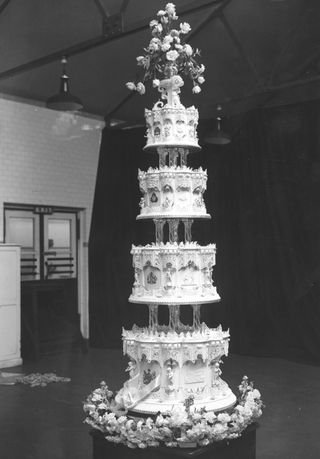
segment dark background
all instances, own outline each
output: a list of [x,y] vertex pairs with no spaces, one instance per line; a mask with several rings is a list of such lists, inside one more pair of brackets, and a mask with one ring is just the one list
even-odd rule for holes
[[[217,243],[217,263],[214,275],[219,294],[222,298],[221,303],[202,306],[202,317],[210,327],[220,323],[231,331],[230,351],[234,353],[261,356],[281,357],[319,363],[320,335],[320,202],[320,102],[315,101],[301,104],[252,111],[236,126],[232,143],[224,147],[204,144],[203,138],[210,123],[201,122],[198,131],[202,150],[192,155],[189,162],[192,167],[202,166],[208,170],[208,183],[205,199],[207,210],[212,216],[211,221],[199,221],[194,224],[193,239],[202,244],[213,242]],[[147,307],[128,303],[133,281],[132,259],[130,254],[131,244],[145,244],[154,241],[153,221],[136,221],[140,196],[137,177],[138,168],[145,170],[151,165],[157,167],[157,154],[143,151],[145,130],[140,128],[127,130],[105,130],[102,141],[90,240],[90,327],[91,345],[95,347],[121,347],[121,327],[131,328],[133,324],[146,325],[148,320]],[[161,307],[161,319],[166,320],[166,307]]]

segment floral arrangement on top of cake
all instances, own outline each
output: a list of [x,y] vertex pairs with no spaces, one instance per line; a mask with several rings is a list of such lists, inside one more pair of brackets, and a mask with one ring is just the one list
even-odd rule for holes
[[205,69],[204,65],[197,62],[196,57],[201,55],[198,49],[194,50],[190,45],[184,42],[183,37],[191,31],[190,25],[186,22],[180,23],[179,28],[173,28],[174,22],[178,19],[174,3],[168,3],[163,10],[158,11],[157,15],[157,19],[150,21],[150,26],[152,37],[147,48],[144,48],[145,54],[137,57],[137,64],[144,68],[145,72],[142,81],[125,83],[128,89],[137,91],[141,95],[145,93],[145,81],[152,79],[153,87],[159,87],[162,77],[169,78],[175,75],[183,75],[187,76],[192,80],[193,86],[192,92],[196,94],[201,91],[200,85],[204,83],[205,79],[203,75]]

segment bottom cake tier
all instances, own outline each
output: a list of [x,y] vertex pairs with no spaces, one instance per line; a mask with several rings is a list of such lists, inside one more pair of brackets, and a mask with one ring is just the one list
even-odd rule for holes
[[130,379],[126,381],[117,396],[117,402],[121,404],[132,413],[143,414],[155,414],[159,412],[163,413],[180,408],[184,410],[187,403],[191,403],[195,409],[199,410],[204,407],[207,411],[217,411],[226,409],[234,405],[236,398],[227,384],[221,378],[221,357],[228,354],[229,331],[222,331],[221,327],[210,329],[202,323],[198,330],[177,332],[160,327],[156,329],[134,327],[131,331],[123,331],[124,353],[131,357],[127,370],[130,375]]

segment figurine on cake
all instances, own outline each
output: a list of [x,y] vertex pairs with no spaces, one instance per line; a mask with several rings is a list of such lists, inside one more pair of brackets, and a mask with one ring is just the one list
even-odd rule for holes
[[[203,75],[205,68],[197,62],[199,51],[194,49],[183,40],[192,28],[185,22],[175,27],[178,18],[173,3],[168,3],[165,8],[157,13],[157,19],[150,22],[151,40],[143,55],[137,58],[137,62],[144,70],[143,81],[127,83],[127,88],[145,94],[145,81],[151,79],[154,87],[159,91],[160,97],[151,110],[145,110],[147,132],[145,149],[158,155],[159,167],[137,172],[142,197],[138,219],[152,219],[155,227],[155,242],[144,246],[132,246],[134,277],[132,293],[128,301],[147,305],[149,310],[149,325],[140,329],[135,324],[131,330],[123,330],[123,351],[130,359],[127,370],[129,377],[112,402],[106,396],[103,403],[115,404],[126,413],[127,419],[147,418],[148,426],[159,427],[159,416],[172,419],[196,417],[205,432],[205,422],[211,422],[206,445],[216,439],[213,429],[215,414],[224,410],[234,414],[234,424],[228,436],[227,428],[221,438],[230,438],[261,414],[260,393],[246,384],[255,395],[251,400],[251,411],[246,418],[241,418],[241,428],[235,429],[240,410],[236,397],[227,384],[221,377],[221,358],[228,355],[229,331],[224,331],[221,326],[210,330],[201,320],[201,305],[220,301],[212,276],[216,251],[215,243],[203,247],[192,240],[192,226],[194,219],[210,219],[202,196],[206,190],[207,172],[202,169],[191,169],[186,162],[189,154],[199,150],[197,132],[198,112],[195,107],[184,108],[180,100],[181,89],[184,84],[183,77],[190,77],[193,84],[193,93],[198,94],[205,80]],[[181,308],[191,305],[193,310],[193,325],[184,325],[180,318]],[[158,309],[169,308],[169,324],[160,324],[158,320]],[[89,409],[88,423],[97,428],[96,420]],[[232,419],[227,413],[223,419]],[[163,440],[165,445],[169,442],[168,438]],[[183,232],[183,240],[178,239]],[[248,400],[244,396],[242,404]],[[89,404],[92,410],[92,397]]]

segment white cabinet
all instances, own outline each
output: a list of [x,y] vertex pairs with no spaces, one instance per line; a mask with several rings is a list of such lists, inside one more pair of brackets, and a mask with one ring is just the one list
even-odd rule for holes
[[0,368],[15,366],[22,364],[20,348],[21,339],[20,304],[20,247],[12,244],[0,244]]

